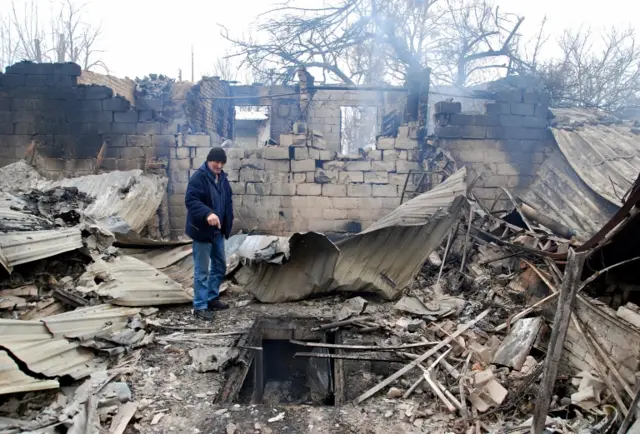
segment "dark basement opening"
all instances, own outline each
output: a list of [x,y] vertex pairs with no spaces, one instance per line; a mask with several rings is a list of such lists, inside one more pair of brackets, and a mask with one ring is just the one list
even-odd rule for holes
[[236,403],[244,405],[305,405],[328,406],[341,405],[344,401],[345,384],[343,360],[328,358],[301,356],[300,353],[329,354],[333,350],[296,344],[290,341],[334,343],[341,342],[340,332],[312,331],[321,324],[316,319],[302,318],[259,318],[255,322],[250,332],[241,339],[238,345],[241,350],[238,364],[233,367],[223,389],[216,399],[217,403]]

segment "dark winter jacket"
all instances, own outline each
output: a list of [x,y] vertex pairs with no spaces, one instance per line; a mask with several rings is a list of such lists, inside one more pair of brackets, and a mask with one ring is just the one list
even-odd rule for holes
[[[219,182],[215,183],[215,175],[208,167],[205,162],[191,178],[187,188],[185,202],[187,210],[186,234],[195,241],[211,242],[215,236],[221,232],[225,238],[229,238],[232,229],[233,221],[232,191],[225,172],[221,172]],[[222,231],[215,226],[210,226],[207,222],[207,217],[212,213],[216,214],[220,220]]]

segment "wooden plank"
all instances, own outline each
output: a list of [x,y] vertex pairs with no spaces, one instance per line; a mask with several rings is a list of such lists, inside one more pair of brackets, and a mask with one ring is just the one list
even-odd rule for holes
[[540,392],[536,404],[533,417],[532,430],[534,434],[542,434],[545,427],[545,423],[557,375],[558,367],[571,317],[574,303],[578,287],[578,283],[584,262],[588,254],[584,252],[577,253],[570,247],[568,254],[568,259],[564,277],[559,293],[557,307],[547,354],[544,365],[544,371],[540,386]]
[[[344,359],[339,358],[334,360],[334,402],[335,406],[341,406],[345,404],[347,400],[346,387],[346,383],[345,364]],[[335,344],[341,345],[343,341],[339,330],[335,335]],[[345,352],[342,348],[335,349],[335,354],[339,356],[343,356]]]
[[354,402],[358,404],[364,401],[377,393],[422,363],[427,359],[432,356],[447,345],[452,341],[472,327],[478,322],[486,317],[490,311],[488,308],[472,320],[468,322],[454,333],[446,338],[433,348],[428,351],[377,385],[360,395]]

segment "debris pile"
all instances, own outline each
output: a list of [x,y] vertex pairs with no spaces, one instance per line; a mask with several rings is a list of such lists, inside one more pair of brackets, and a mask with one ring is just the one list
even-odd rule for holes
[[150,74],[141,79],[136,77],[135,81],[136,83],[136,98],[153,99],[162,99],[164,95],[170,93],[175,80],[162,74]]

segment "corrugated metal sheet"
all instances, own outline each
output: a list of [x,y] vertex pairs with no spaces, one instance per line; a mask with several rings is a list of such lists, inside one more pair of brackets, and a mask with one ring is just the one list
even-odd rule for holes
[[12,358],[4,351],[0,351],[0,395],[13,393],[34,391],[51,389],[55,389],[59,387],[59,382],[56,380],[43,380],[32,377],[22,372]]
[[9,269],[14,266],[53,256],[62,253],[83,247],[81,234],[80,230],[76,228],[64,228],[66,229],[26,232],[13,232],[4,234],[0,234],[0,249],[6,259]]
[[640,170],[640,136],[631,132],[630,125],[620,122],[614,117],[596,110],[572,108],[568,109],[554,109],[552,113],[556,116],[552,130],[553,134],[560,149],[573,169],[592,190],[616,206],[620,206],[624,195],[630,189]]
[[[182,286],[160,271],[144,262],[130,256],[121,256],[109,262],[103,261],[94,262],[87,267],[87,271],[81,278],[80,283],[82,287],[78,290],[85,291],[95,291],[102,296],[111,298],[110,303],[125,306],[155,306],[159,305],[188,303],[192,301],[192,297]],[[99,285],[94,284],[96,276],[103,280]]]
[[56,182],[40,182],[37,188],[44,189],[59,187],[73,187],[96,199],[93,203],[86,208],[85,213],[99,221],[107,219],[113,216],[117,216],[125,220],[134,231],[140,232],[158,209],[166,192],[167,179],[156,175],[144,174],[141,170],[117,171],[96,175],[92,175],[75,178],[64,179]]
[[282,265],[261,263],[251,266],[255,275],[245,288],[263,302],[280,302],[304,299],[314,294],[337,290],[346,291],[364,291],[377,293],[386,298],[395,298],[413,278],[434,248],[438,246],[452,225],[458,218],[464,202],[467,190],[467,171],[463,168],[434,189],[407,202],[363,232],[340,242],[336,245],[323,235],[315,233],[295,234],[290,238],[290,260]]
[[79,338],[88,338],[99,334],[117,331],[123,329],[129,321],[129,318],[139,313],[139,309],[113,306],[109,304],[102,304],[78,309],[68,312],[44,318],[41,321],[54,337]]
[[332,290],[367,291],[374,292],[388,299],[394,299],[413,279],[434,249],[439,246],[454,222],[458,221],[466,196],[468,187],[466,169],[462,168],[435,188],[405,203],[361,233],[337,243],[340,253],[333,278]]
[[63,338],[54,338],[41,321],[0,320],[0,348],[11,353],[15,357],[25,363],[29,371],[47,377],[51,379],[66,376],[76,379],[84,378],[96,370],[104,367],[102,363],[95,361],[93,352]]
[[583,240],[588,239],[613,217],[618,208],[603,198],[586,185],[575,172],[561,153],[556,150],[542,165],[534,182],[522,199],[536,210],[576,231],[576,238]]

